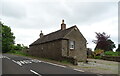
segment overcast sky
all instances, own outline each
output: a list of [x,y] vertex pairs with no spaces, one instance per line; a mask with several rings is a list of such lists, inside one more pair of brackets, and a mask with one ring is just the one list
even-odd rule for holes
[[39,38],[40,31],[42,30],[45,35],[49,33],[53,32],[60,29],[61,21],[63,19],[64,19],[67,27],[68,28],[74,25],[78,25],[77,26],[83,35],[87,40],[88,43],[87,46],[89,48],[95,49],[95,44],[91,41],[97,38],[94,37],[96,36],[95,32],[101,32],[99,33],[105,32],[109,35],[111,36],[111,40],[115,42],[115,43],[117,47],[118,41],[118,0],[84,0],[84,2],[81,0],[0,0],[0,9],[2,9],[0,13],[0,20],[6,25],[10,26],[16,38],[15,41],[16,44],[20,43],[28,46],[34,41]]

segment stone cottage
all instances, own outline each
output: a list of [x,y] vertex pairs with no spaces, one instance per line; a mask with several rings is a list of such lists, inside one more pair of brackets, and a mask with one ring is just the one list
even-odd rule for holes
[[64,20],[62,20],[61,29],[57,31],[50,33],[46,35],[43,35],[42,31],[41,30],[40,37],[41,38],[39,38],[31,44],[28,46],[30,47],[29,50],[29,54],[35,56],[41,57],[54,59],[56,60],[69,59],[67,60],[72,59],[73,59],[77,61],[86,61],[87,57],[86,39],[84,37],[77,27],[76,25],[69,28],[66,28],[66,23],[65,25]]

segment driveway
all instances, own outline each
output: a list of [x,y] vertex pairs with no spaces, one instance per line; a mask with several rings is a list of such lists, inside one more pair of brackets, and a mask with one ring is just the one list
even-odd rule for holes
[[[114,62],[114,61],[100,60],[100,59],[87,59],[88,60],[88,63],[78,62],[78,66],[71,66],[72,68],[76,68],[85,71],[86,72],[98,73],[98,74],[117,74],[120,73],[120,71],[118,70],[119,68],[118,67],[120,67],[120,66],[117,66],[120,65],[120,63],[117,62]],[[119,72],[118,71],[119,71]]]

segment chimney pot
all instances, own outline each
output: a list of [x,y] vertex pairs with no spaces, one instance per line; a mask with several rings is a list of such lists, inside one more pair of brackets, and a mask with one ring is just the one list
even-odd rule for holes
[[64,20],[62,20],[61,29],[61,30],[65,30],[66,28],[66,24],[64,24]]
[[41,29],[40,38],[42,38],[44,36],[42,32],[42,31]]

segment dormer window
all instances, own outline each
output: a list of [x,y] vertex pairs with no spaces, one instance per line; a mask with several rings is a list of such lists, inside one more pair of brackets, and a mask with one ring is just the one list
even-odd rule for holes
[[69,41],[69,49],[75,49],[75,41]]

